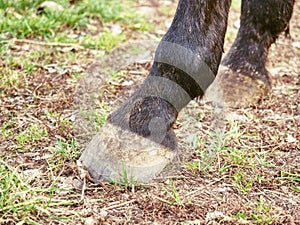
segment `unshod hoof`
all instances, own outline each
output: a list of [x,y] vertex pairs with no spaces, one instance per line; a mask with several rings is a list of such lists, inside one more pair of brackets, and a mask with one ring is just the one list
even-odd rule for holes
[[[165,167],[169,163],[174,159],[177,151],[166,147],[129,131],[108,123],[106,123],[96,135],[92,139],[83,153],[79,160],[83,166],[87,169],[92,177],[97,181],[113,181],[117,182],[124,179],[133,181],[144,182],[150,181],[158,175]],[[176,138],[174,133],[171,129],[166,135],[171,141],[176,142]]]
[[271,85],[261,80],[252,78],[241,73],[237,73],[228,68],[224,66],[220,66],[218,74],[215,80],[205,93],[205,99],[214,102],[218,105],[226,107],[238,108],[241,107],[246,107],[257,104],[269,91],[271,89]]

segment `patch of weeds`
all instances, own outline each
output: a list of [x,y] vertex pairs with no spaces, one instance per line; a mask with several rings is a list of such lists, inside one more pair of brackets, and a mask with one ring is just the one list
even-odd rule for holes
[[10,130],[15,126],[15,122],[12,120],[8,121],[5,121],[1,126],[1,136],[4,138],[8,138],[13,136],[13,132]]
[[256,203],[256,208],[255,208],[253,213],[251,214],[250,219],[254,220],[255,221],[260,224],[272,224],[273,220],[272,216],[270,214],[269,216],[270,210],[270,204],[265,202],[261,197]]
[[[121,21],[128,18],[125,9],[124,4],[120,3],[122,2],[118,0],[107,0],[97,1],[87,0],[89,1],[83,3],[78,7],[81,8],[78,13],[85,13],[90,17],[96,17],[98,16],[101,21],[105,22],[112,21],[117,21],[115,20]],[[127,1],[129,5],[129,3],[131,2]]]
[[300,174],[291,173],[291,172],[282,171],[281,174],[281,176],[276,179],[280,180],[285,181],[291,190],[296,192],[300,192]]
[[239,211],[235,216],[235,217],[255,222],[255,224],[263,224],[261,225],[273,224],[274,219],[272,215],[271,214],[271,206],[270,204],[265,202],[261,197],[259,200],[256,200],[255,205],[251,207],[251,210],[246,212],[242,211]]
[[9,42],[5,40],[1,40],[1,35],[0,38],[0,55],[2,55],[6,53],[9,46]]
[[75,138],[72,138],[70,142],[70,143],[65,142],[60,140],[56,142],[56,143],[54,147],[51,151],[55,157],[56,158],[60,157],[61,158],[65,161],[65,160],[69,161],[74,162],[78,159],[81,153],[79,144],[77,143]]
[[[70,5],[69,1],[65,0],[55,1],[64,7],[63,11],[44,10],[43,13],[38,13],[37,8],[42,1],[33,1],[29,0],[19,1],[1,1],[0,3],[0,15],[2,19],[0,26],[0,33],[5,33],[15,38],[23,39],[28,38],[41,39],[47,41],[55,41],[60,34],[66,37],[71,36],[73,38],[66,38],[65,42],[72,42],[81,43],[81,39],[85,37],[89,39],[87,34],[91,34],[89,27],[90,23],[94,23],[97,22],[97,32],[101,32],[102,27],[101,23],[106,23],[110,21],[119,22],[133,29],[140,29],[138,30],[149,29],[143,17],[134,11],[134,6],[135,2],[130,0],[123,1],[113,0],[94,1],[90,0],[77,2],[73,5]],[[110,38],[116,40],[124,40],[124,36],[118,37],[109,36],[109,35],[105,33],[99,37],[101,42],[100,47]],[[91,41],[89,42],[83,42],[82,45],[91,45]],[[74,36],[78,30],[85,30],[79,34]],[[99,47],[99,45],[93,44],[93,46]]]
[[216,158],[216,153],[213,151],[205,150],[200,152],[199,151],[198,155],[200,158],[200,159],[196,161],[189,165],[190,168],[198,169],[198,170],[203,172],[208,171],[211,169],[212,169],[212,165],[213,165]]
[[247,214],[245,212],[239,211],[235,216],[235,217],[243,219],[247,219]]
[[264,167],[268,167],[272,168],[276,166],[276,164],[275,164],[273,159],[267,159],[266,155],[258,154],[257,154],[256,158],[259,164]]
[[300,185],[299,187],[292,185],[291,184],[290,189],[295,192],[299,192],[300,194]]
[[251,157],[251,153],[248,152],[243,149],[225,148],[221,150],[223,151],[222,152],[224,157],[224,159],[228,164],[235,165],[243,166],[244,165],[249,165],[253,164],[252,158]]
[[227,162],[225,162],[219,166],[219,170],[218,171],[220,175],[222,175],[229,171],[232,166]]
[[18,87],[23,84],[22,80],[23,81],[25,77],[25,74],[18,71],[12,71],[7,68],[4,68],[0,73],[0,89],[2,89],[4,91],[11,87],[17,88]]
[[209,146],[205,150],[201,149],[197,149],[199,146],[203,146],[203,141],[198,138],[192,143],[196,149],[196,153],[199,158],[197,161],[188,164],[188,167],[196,169],[196,168],[201,171],[205,171],[212,170],[212,167],[219,166],[220,173],[222,173],[230,167],[230,165],[237,164],[243,164],[247,158],[247,152],[240,150],[234,149],[228,146],[232,142],[239,139],[242,134],[239,129],[239,126],[236,124],[231,124],[230,129],[226,132],[217,128],[213,129],[210,134],[207,142]]
[[101,128],[103,126],[107,119],[109,111],[97,111],[95,115],[95,126],[99,128]]
[[118,81],[122,78],[126,78],[127,74],[128,76],[128,71],[126,70],[114,70],[110,68],[107,68],[105,72],[106,72],[106,73],[111,75],[111,79],[110,77],[109,81]]
[[91,132],[96,132],[105,124],[105,120],[106,121],[110,111],[109,107],[106,105],[102,104],[100,107],[102,108],[87,110],[81,110],[80,113],[79,117],[80,117],[83,123],[84,124],[80,124],[80,128],[81,126],[84,130],[82,135],[80,135],[78,136],[86,135],[90,135],[90,133],[86,134],[85,130],[86,131]]
[[80,44],[85,47],[94,48],[100,48],[104,49],[108,51],[112,49],[118,45],[126,40],[126,37],[124,33],[118,34],[114,34],[110,32],[103,32],[97,36],[87,35],[80,41]]
[[52,201],[54,196],[50,196],[56,191],[60,190],[54,187],[55,183],[52,182],[49,187],[36,187],[32,186],[32,183],[39,182],[41,173],[33,174],[22,172],[19,167],[14,168],[6,163],[0,157],[0,221],[4,222],[8,222],[8,224],[40,224],[40,217],[46,217],[57,218],[51,212],[51,208],[64,205],[71,205],[79,203],[77,202],[60,200]]
[[23,69],[24,67],[24,73],[27,74],[31,73],[35,68],[35,65],[29,62],[24,62]]
[[136,21],[133,26],[133,29],[137,30],[146,31],[152,31],[152,33],[155,29],[155,28],[154,24],[149,23],[142,17],[138,16],[136,17],[132,17],[133,21]]
[[187,167],[193,170],[199,170],[200,172],[201,168],[199,167],[200,165],[199,161],[194,161],[192,162],[187,162],[186,165]]
[[300,183],[300,174],[296,174],[289,172],[284,171],[280,174],[282,175],[277,179],[283,179],[291,181],[295,181]]
[[129,176],[129,175],[125,166],[124,162],[122,162],[122,174],[119,178],[115,180],[113,179],[109,179],[109,183],[110,182],[115,185],[117,185],[123,188],[124,189],[131,189],[134,193],[135,187],[139,186],[139,184],[138,180],[135,179],[134,176]]
[[75,80],[77,80],[81,79],[84,74],[84,73],[77,72],[73,72],[71,75],[71,78]]
[[[217,157],[218,152],[222,147],[224,143],[224,137],[223,133],[218,131],[212,131],[212,133],[210,133],[209,140],[205,141],[200,139],[200,137],[195,137],[192,142],[192,147],[196,149],[196,156],[197,154],[198,158],[196,161],[187,163],[187,166],[192,169],[196,169],[200,171],[207,171],[211,169],[211,166]],[[197,149],[201,146],[207,146],[207,148],[205,149]],[[210,143],[208,146],[205,144]]]
[[59,177],[67,164],[68,166],[70,162],[76,162],[76,161],[80,156],[81,152],[81,148],[82,146],[77,142],[75,138],[71,138],[71,140],[67,140],[60,138],[58,139],[54,146],[50,147],[49,152],[50,150],[50,154],[48,156],[46,161],[53,177],[57,175],[54,174],[58,174]]
[[[236,146],[239,142],[241,137],[245,138],[246,135],[249,138],[243,131],[240,131],[240,127],[237,123],[232,123],[227,125],[227,131],[218,129],[212,130],[209,137],[209,146],[204,150],[196,150],[197,157],[194,161],[187,164],[189,168],[210,174],[211,172],[218,171],[221,176],[228,175],[232,180],[233,184],[239,188],[241,192],[248,193],[256,182],[260,183],[266,180],[263,176],[253,176],[253,170],[257,167],[258,163],[257,157],[262,165],[269,166],[273,166],[272,162],[268,162],[265,156],[249,149],[235,148],[230,146]],[[196,143],[200,143],[199,139]]]
[[60,118],[59,123],[59,128],[62,133],[69,133],[72,129],[72,121],[71,123],[70,118],[66,117],[64,118]]
[[240,170],[236,172],[235,173],[233,176],[233,182],[241,191],[245,193],[249,191],[252,186],[253,186],[254,180],[242,170]]
[[13,8],[18,12],[26,10],[26,9],[36,7],[41,4],[45,0],[28,0],[14,1],[0,0],[0,8],[2,9]]
[[173,180],[171,180],[171,188],[169,188],[169,189],[163,186],[162,187],[162,188],[168,196],[172,198],[173,202],[171,202],[167,200],[164,201],[169,204],[173,204],[175,203],[181,205],[183,204],[183,202],[182,198],[179,193],[175,184]]
[[44,127],[40,125],[34,124],[30,124],[26,129],[19,133],[16,137],[17,142],[22,145],[32,143],[34,143],[43,139],[43,137],[46,137],[47,135],[47,129]]

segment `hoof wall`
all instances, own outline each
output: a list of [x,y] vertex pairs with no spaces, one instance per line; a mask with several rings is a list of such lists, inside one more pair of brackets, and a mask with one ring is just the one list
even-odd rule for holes
[[221,106],[234,108],[245,107],[256,104],[260,100],[268,93],[271,88],[271,86],[260,80],[251,78],[251,77],[238,73],[234,72],[230,69],[224,66],[220,66],[218,74],[215,80],[212,84],[208,89],[205,95],[205,99],[216,103]]
[[[165,167],[168,164],[173,160],[176,155],[176,151],[159,144],[151,141],[127,130],[122,129],[107,122],[96,135],[92,139],[83,153],[79,160],[83,166],[87,169],[92,177],[97,181],[115,181],[124,180],[125,176],[127,180],[131,180],[141,182],[146,182],[155,178]],[[168,132],[172,132],[171,136],[176,140],[175,134],[171,131]]]

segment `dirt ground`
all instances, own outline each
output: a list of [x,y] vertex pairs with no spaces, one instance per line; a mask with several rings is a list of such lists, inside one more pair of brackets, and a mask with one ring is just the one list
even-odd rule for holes
[[[300,132],[299,77],[300,67],[298,61],[300,57],[299,40],[299,4],[297,4],[291,24],[291,40],[281,36],[270,52],[268,67],[272,75],[273,90],[262,102],[254,107],[235,110],[229,108],[226,113],[225,133],[219,134],[225,143],[223,147],[236,149],[240,158],[245,157],[244,165],[239,165],[240,162],[234,160],[226,172],[220,173],[221,165],[226,165],[226,154],[215,152],[206,153],[213,156],[208,163],[203,155],[215,140],[211,135],[216,118],[213,108],[210,103],[201,101],[191,103],[180,115],[179,120],[175,126],[177,135],[180,141],[180,153],[181,161],[171,168],[168,179],[159,179],[145,188],[139,187],[132,189],[108,192],[104,195],[111,200],[97,205],[98,210],[107,216],[100,219],[109,223],[148,224],[293,224],[300,224],[300,199],[299,191],[290,191],[290,185],[299,187],[300,157]],[[139,85],[151,67],[151,61],[129,64],[121,69],[126,75],[113,82],[101,86],[106,90],[101,97],[102,101],[110,101],[117,105],[122,103]],[[233,9],[231,13],[225,49],[228,50],[237,31],[239,14],[238,9]],[[296,176],[293,185],[285,180],[287,175],[285,171]],[[266,166],[253,162],[253,158],[265,160]],[[199,163],[198,168],[190,169],[187,164]],[[232,181],[232,177],[239,176],[246,177],[239,180]],[[198,145],[194,144],[197,138],[204,141]],[[236,133],[232,136],[228,135],[233,129]],[[205,163],[209,164],[206,169],[201,168]],[[112,58],[117,57],[112,52]]]
[[[68,221],[48,220],[46,216],[40,215],[41,224],[216,224],[300,224],[300,56],[300,2],[297,0],[291,24],[291,38],[286,38],[282,35],[270,49],[268,67],[272,75],[272,91],[256,106],[240,109],[222,111],[226,118],[222,122],[224,130],[217,130],[215,125],[220,113],[208,102],[198,100],[190,103],[180,114],[175,129],[180,145],[179,160],[167,169],[167,177],[159,178],[148,184],[131,185],[95,184],[83,177],[75,162],[64,162],[64,169],[58,173],[62,184],[68,184],[71,192],[57,193],[56,199],[80,199],[79,204],[56,208],[52,213],[66,217],[70,211],[74,211],[80,216]],[[43,75],[32,77],[31,83],[36,94],[36,99],[31,99],[31,94],[25,89],[12,89],[11,94],[1,101],[1,123],[10,119],[12,114],[18,114],[27,101],[32,101],[32,108],[24,110],[22,120],[18,124],[26,123],[26,120],[44,125],[52,135],[52,140],[34,142],[28,151],[15,153],[15,157],[8,158],[6,162],[16,166],[21,165],[24,170],[39,168],[45,175],[47,171],[47,152],[57,136],[65,139],[78,135],[78,130],[60,129],[65,126],[58,121],[45,122],[43,109],[48,108],[66,118],[72,116],[74,111],[83,106],[78,97],[83,89],[76,90],[77,84],[69,80],[67,74],[53,79]],[[98,96],[99,102],[109,105],[110,110],[125,100],[142,81],[151,67],[151,58],[155,45],[149,44],[146,52],[138,53],[139,61],[119,68],[124,75],[112,80],[107,77],[90,78],[89,74],[80,82],[81,87],[93,82],[101,83],[101,95]],[[141,2],[140,11],[151,14],[156,13],[156,17],[148,16],[158,27],[157,33],[162,35],[171,20],[172,13],[161,13],[156,6],[157,1]],[[226,37],[225,50],[228,50],[238,27],[239,10],[232,8],[230,16],[228,32]],[[127,47],[120,47],[108,56],[108,60],[99,59],[95,62],[91,62],[81,69],[97,71],[99,62],[108,61],[107,67],[115,67],[108,62],[116,57],[116,52],[129,54]],[[1,156],[5,155],[12,149],[17,152],[14,138],[8,138],[0,142]],[[132,39],[144,38],[146,44],[149,39],[158,40],[154,35],[138,35]],[[48,184],[45,178],[31,185],[42,186]],[[51,91],[52,99],[38,98],[38,96],[48,96]],[[46,85],[40,86],[41,79]],[[176,2],[170,2],[175,8]],[[23,96],[19,101],[17,96]],[[90,106],[87,101],[84,106]],[[140,60],[141,55],[146,59]],[[77,65],[70,65],[74,69]],[[107,74],[101,71],[100,75]]]

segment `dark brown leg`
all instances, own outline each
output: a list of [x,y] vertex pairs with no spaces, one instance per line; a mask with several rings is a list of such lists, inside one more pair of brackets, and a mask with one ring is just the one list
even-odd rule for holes
[[270,47],[276,40],[280,33],[288,29],[288,25],[293,11],[294,0],[266,0],[262,1],[258,0],[243,0],[242,5],[241,22],[237,37],[232,46],[229,52],[222,62],[220,68],[217,78],[215,82],[216,86],[213,91],[220,89],[222,90],[226,105],[231,106],[246,106],[255,103],[271,89],[271,83],[269,74],[266,68],[266,63],[268,52]]
[[122,175],[122,163],[129,174],[140,180],[146,181],[151,179],[164,168],[166,164],[170,162],[176,154],[177,142],[172,126],[175,121],[180,110],[192,99],[202,95],[215,78],[221,58],[229,8],[231,0],[179,0],[178,7],[172,25],[157,48],[155,60],[149,75],[140,88],[117,110],[110,115],[106,124],[100,133],[95,136],[81,157],[81,161],[89,170],[94,178],[99,179],[115,178]]

